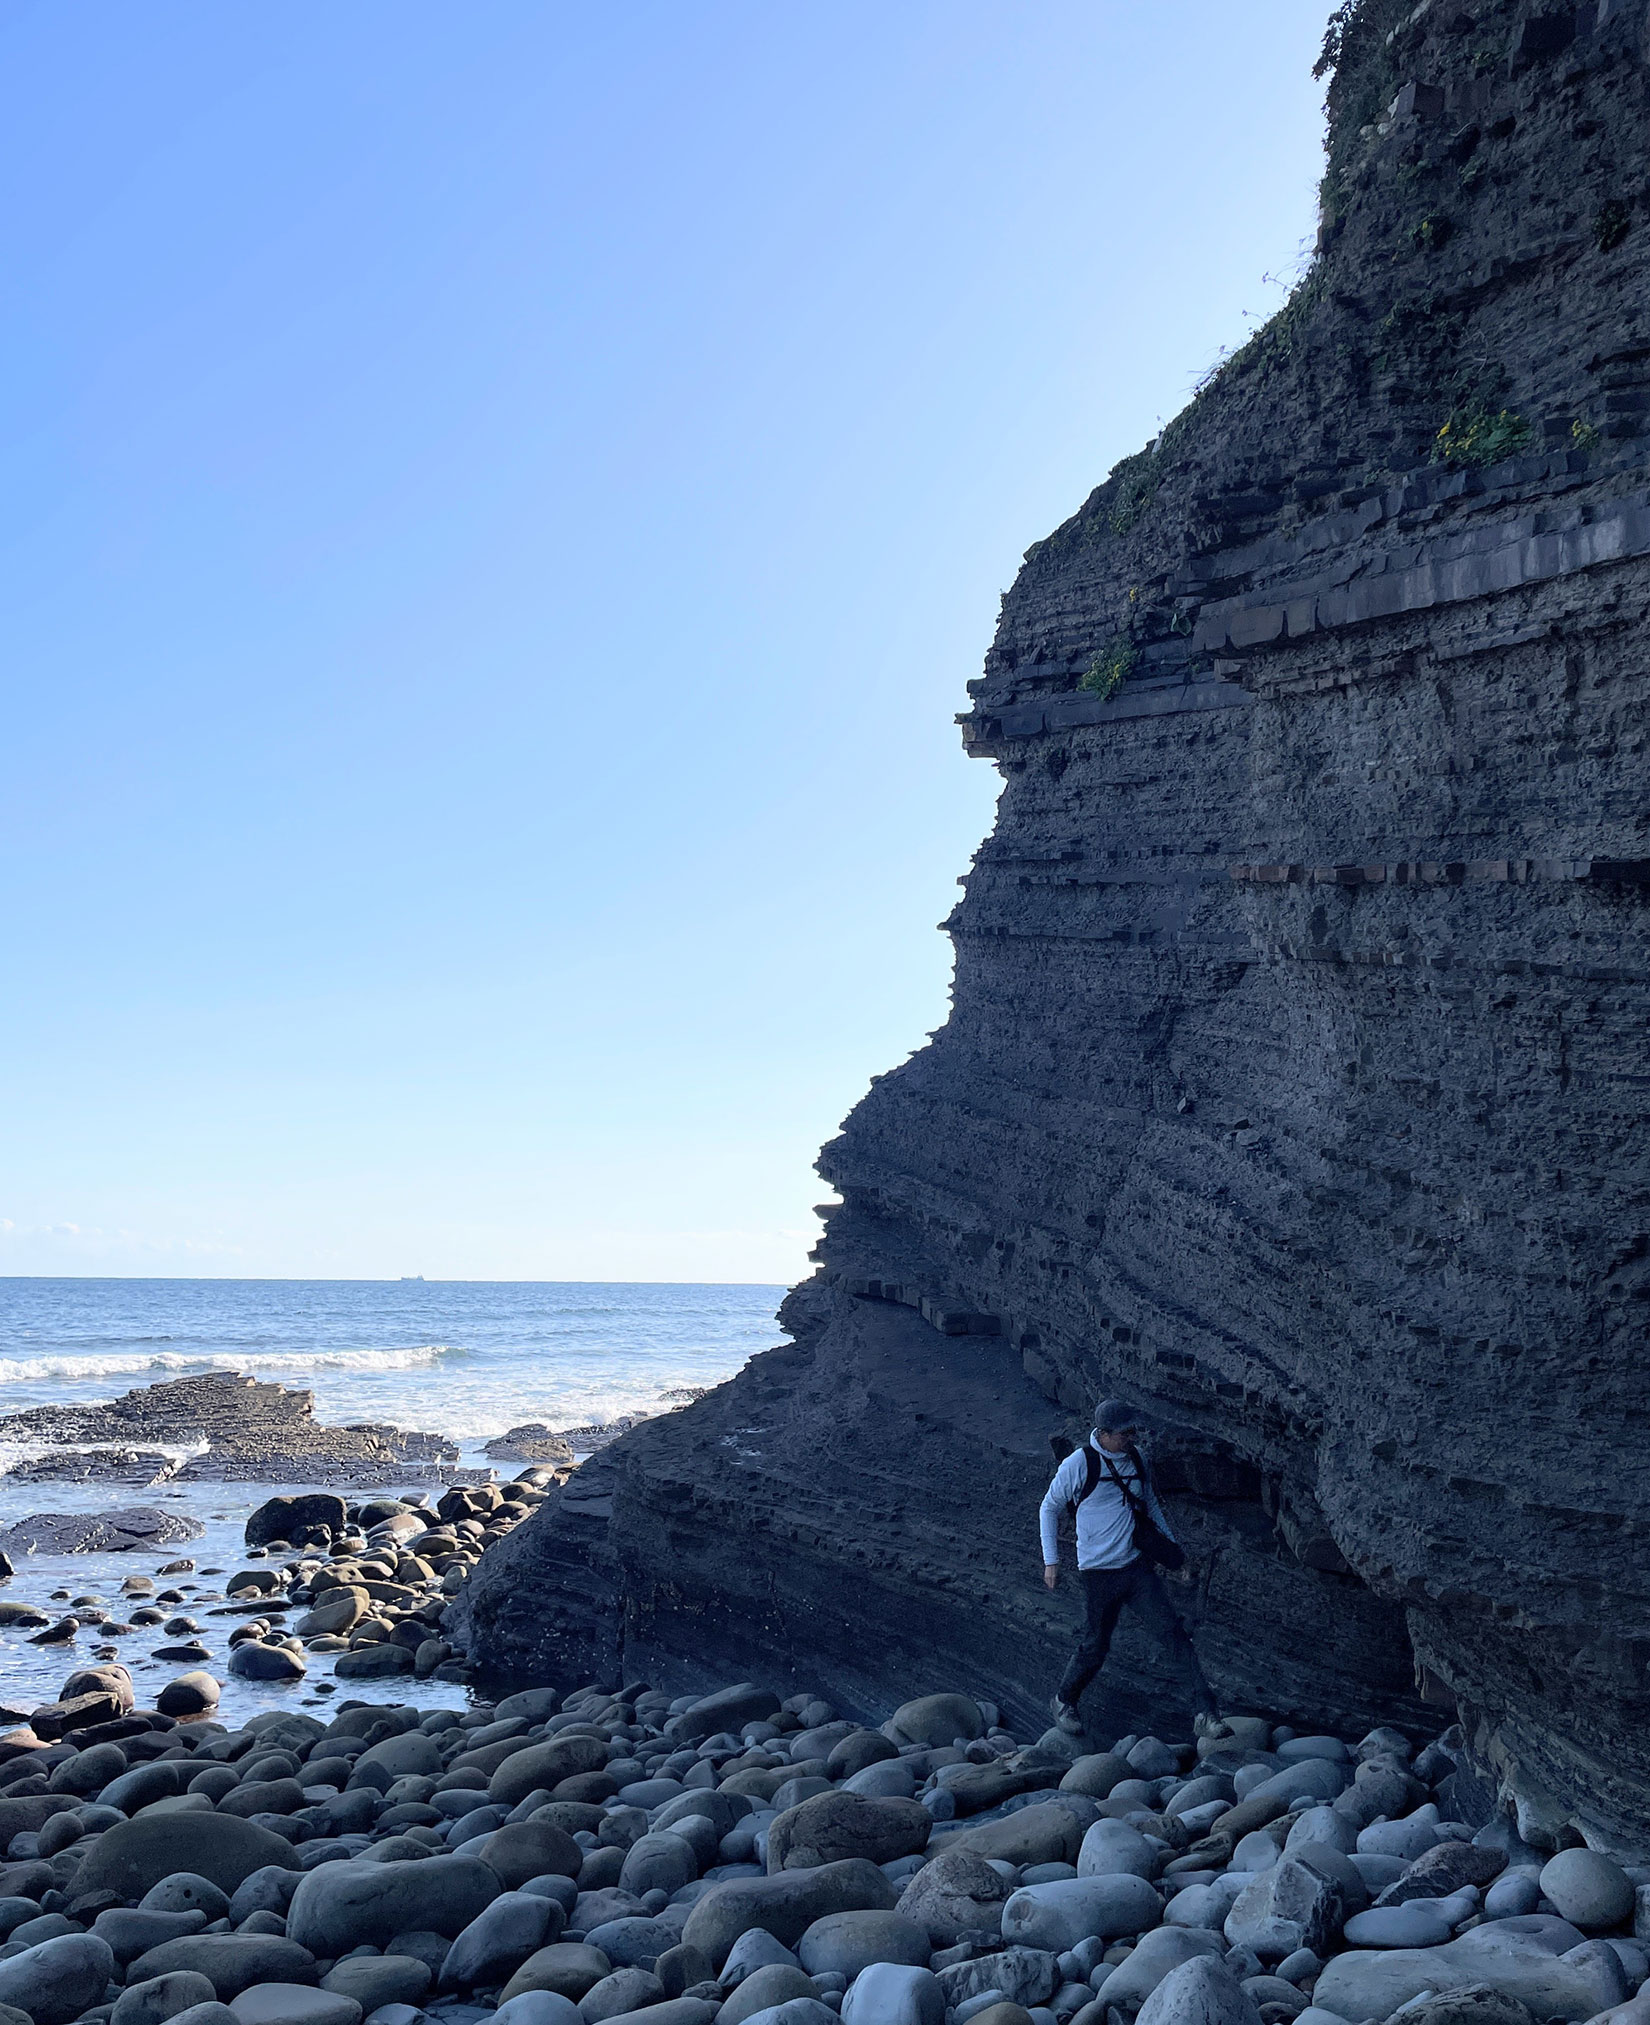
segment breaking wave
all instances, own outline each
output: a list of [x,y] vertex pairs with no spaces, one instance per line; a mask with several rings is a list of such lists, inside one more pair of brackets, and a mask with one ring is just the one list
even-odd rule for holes
[[141,1350],[107,1355],[43,1354],[35,1357],[0,1358],[0,1385],[39,1383],[51,1379],[80,1380],[158,1375],[177,1376],[227,1369],[243,1370],[257,1376],[324,1371],[366,1373],[419,1371],[466,1358],[472,1353],[461,1347],[431,1344],[401,1348],[316,1350],[262,1354],[254,1350],[222,1353]]

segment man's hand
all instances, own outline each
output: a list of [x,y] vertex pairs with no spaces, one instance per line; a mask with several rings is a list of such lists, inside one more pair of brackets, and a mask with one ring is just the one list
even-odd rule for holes
[[1043,1579],[1046,1587],[1051,1590],[1055,1588],[1058,1580],[1059,1570],[1058,1564],[1044,1564]]

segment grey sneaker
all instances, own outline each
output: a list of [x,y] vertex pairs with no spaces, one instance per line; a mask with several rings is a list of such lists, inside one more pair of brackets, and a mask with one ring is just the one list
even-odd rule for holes
[[1081,1736],[1084,1729],[1083,1719],[1075,1707],[1065,1702],[1056,1694],[1052,1700],[1051,1706],[1055,1727],[1068,1735]]

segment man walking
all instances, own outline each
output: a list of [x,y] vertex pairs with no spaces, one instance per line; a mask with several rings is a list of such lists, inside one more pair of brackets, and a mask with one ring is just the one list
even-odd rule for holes
[[1072,1735],[1082,1734],[1079,1699],[1103,1666],[1120,1610],[1128,1605],[1165,1648],[1193,1703],[1199,1735],[1217,1718],[1215,1699],[1190,1638],[1173,1607],[1159,1573],[1137,1544],[1137,1520],[1143,1520],[1148,1541],[1154,1527],[1170,1555],[1177,1550],[1135,1442],[1139,1415],[1123,1401],[1105,1400],[1098,1405],[1090,1440],[1062,1461],[1042,1502],[1039,1515],[1045,1586],[1053,1590],[1058,1580],[1058,1524],[1063,1509],[1075,1511],[1079,1578],[1085,1591],[1086,1631],[1063,1675],[1052,1705],[1057,1726]]

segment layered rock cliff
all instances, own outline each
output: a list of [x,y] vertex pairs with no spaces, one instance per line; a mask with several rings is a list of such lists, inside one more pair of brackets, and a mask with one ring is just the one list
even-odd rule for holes
[[[1342,1724],[1456,1702],[1484,1777],[1536,1837],[1616,1837],[1650,1812],[1650,1587],[1638,1562],[1650,1510],[1643,1385],[1649,1293],[1650,643],[1650,18],[1643,0],[1564,6],[1353,3],[1330,24],[1330,136],[1319,255],[1286,309],[1024,561],[961,729],[1005,777],[999,814],[949,922],[957,962],[951,1017],[926,1050],[876,1083],[820,1161],[843,1201],[784,1321],[797,1338],[697,1405],[620,1440],[488,1559],[461,1612],[477,1658],[498,1673],[709,1678],[737,1662],[871,1710],[894,1681],[966,1686],[1022,1712],[1043,1701],[1073,1629],[1076,1600],[1038,1589],[1032,1512],[1048,1471],[1046,1440],[1104,1389],[1148,1404],[1176,1519],[1195,1547],[1198,1639],[1223,1694]],[[1124,1640],[1109,1672],[1120,1718],[1164,1696],[1152,1656]]]

